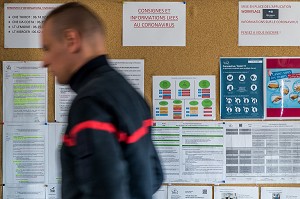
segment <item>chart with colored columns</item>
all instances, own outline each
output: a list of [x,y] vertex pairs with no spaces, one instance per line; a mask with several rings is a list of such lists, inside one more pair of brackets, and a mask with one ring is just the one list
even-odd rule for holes
[[159,99],[171,99],[172,97],[172,95],[171,82],[167,80],[162,80],[164,81],[161,81],[159,85],[160,87],[160,89],[158,91],[158,95]]
[[198,97],[203,98],[211,98],[211,92],[210,85],[210,81],[206,80],[201,80],[199,83],[197,90]]
[[173,103],[173,119],[178,119],[178,120],[182,119],[183,109],[182,111],[183,106],[183,102],[180,100],[174,100]]
[[197,120],[201,119],[208,120],[214,120],[216,116],[215,111],[216,111],[215,98],[215,76],[153,76],[153,104],[154,120]]
[[165,118],[169,117],[169,106],[168,106],[170,102],[166,101],[161,101],[160,100],[159,105],[156,106],[155,115],[155,116],[160,117],[167,117]]
[[194,94],[191,91],[191,86],[194,86],[190,84],[192,83],[191,82],[187,80],[181,80],[183,81],[178,81],[177,94],[178,98],[183,97],[189,97],[193,96],[190,94]]

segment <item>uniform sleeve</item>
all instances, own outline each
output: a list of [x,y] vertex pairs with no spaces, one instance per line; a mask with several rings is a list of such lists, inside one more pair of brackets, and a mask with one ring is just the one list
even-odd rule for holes
[[130,110],[126,109],[126,111],[118,111],[118,127],[120,130],[119,135],[121,139],[120,144],[122,145],[124,156],[127,162],[128,166],[128,172],[130,176],[130,194],[132,198],[137,199],[151,199],[153,194],[156,192],[161,185],[163,180],[163,176],[161,167],[160,162],[153,144],[151,136],[151,131],[152,121],[148,110],[144,103],[138,103],[137,100]]
[[157,154],[151,141],[151,137],[150,132],[133,143],[122,143],[127,146],[125,146],[124,152],[127,163],[128,161],[128,166],[130,177],[130,193],[133,199],[151,199],[153,194],[158,190],[162,183],[163,178],[161,166]]
[[129,194],[127,183],[126,171],[127,169],[120,144],[116,136],[117,129],[115,127],[113,123],[113,118],[110,113],[105,107],[101,107],[98,103],[89,98],[84,98],[72,105],[69,116],[69,123],[70,129],[66,143],[70,148],[74,162],[73,161],[76,182],[79,186],[79,189],[82,196],[81,198],[90,199],[100,198],[111,199],[127,199]]

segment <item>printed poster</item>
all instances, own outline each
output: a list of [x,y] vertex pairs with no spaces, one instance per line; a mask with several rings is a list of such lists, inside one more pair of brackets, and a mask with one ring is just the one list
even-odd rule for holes
[[264,118],[263,87],[263,58],[220,58],[220,115],[221,119],[262,119]]
[[46,190],[44,184],[5,184],[5,186],[3,186],[3,199],[43,199],[45,198]]
[[43,124],[47,122],[48,110],[47,101],[48,103],[48,79],[47,68],[42,67],[42,62],[38,61],[31,61],[27,62],[19,61],[4,61],[3,64],[3,118],[4,122],[14,122],[37,123],[43,123]]
[[61,189],[61,184],[48,184],[46,188],[46,198],[44,199],[60,199],[62,198]]
[[153,116],[155,120],[215,120],[216,116],[215,87],[215,76],[153,76]]
[[217,183],[224,182],[225,178],[225,167],[224,160],[225,162],[224,130],[224,126],[222,122],[205,122],[205,123],[193,121],[154,121],[152,129],[152,138],[162,163],[165,183]]
[[4,6],[4,48],[41,48],[41,42],[40,35],[43,21],[45,20],[46,16],[49,12],[57,7],[62,4],[33,4],[25,3],[27,4],[15,3],[5,3]]
[[[226,186],[215,186],[214,189],[214,199],[259,199],[259,188],[257,187],[244,187]],[[273,198],[267,198],[270,199],[275,199]]]
[[123,46],[186,46],[186,2],[123,2]]
[[266,72],[265,76],[266,80],[266,98],[266,119],[299,119],[300,113],[300,58],[294,57],[288,58],[266,58]]
[[47,168],[46,159],[48,158],[48,154],[46,154],[47,149],[48,133],[48,126],[40,124],[32,124],[10,123],[6,123],[3,127],[3,184],[21,184],[26,183],[45,184],[46,180],[46,166]]
[[153,193],[152,199],[169,199],[167,198],[168,196],[168,187],[164,185],[162,185],[157,191],[154,195]]
[[47,155],[48,153],[47,164],[47,176],[46,183],[51,184],[61,184],[62,179],[61,174],[61,173],[60,150],[62,145],[63,137],[64,134],[67,127],[67,123],[48,123],[48,130],[49,134],[47,143],[48,145],[46,152]]
[[282,121],[270,122],[265,122],[257,121],[255,122],[226,122],[226,183],[236,184],[239,183],[249,184],[266,183],[300,183],[300,152],[299,148],[300,142],[300,127],[299,122]]
[[300,46],[300,2],[276,1],[256,1],[258,2],[250,1],[239,1],[239,46]]
[[211,199],[212,197],[212,187],[210,186],[169,186],[168,189],[168,199],[197,199],[201,198],[202,199]]
[[298,187],[261,187],[261,199],[299,199],[300,197],[300,188]]

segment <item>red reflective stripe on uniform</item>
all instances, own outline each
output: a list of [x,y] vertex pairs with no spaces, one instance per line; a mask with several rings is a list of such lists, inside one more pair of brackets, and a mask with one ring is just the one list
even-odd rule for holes
[[[83,130],[88,129],[100,130],[105,131],[109,133],[115,133],[116,129],[114,125],[110,123],[101,122],[97,121],[86,121],[81,123],[80,123],[73,127],[70,132],[69,135],[64,135],[63,140],[66,146],[75,146],[76,144],[76,137],[79,132]],[[122,132],[118,132],[117,137],[118,135],[118,140],[121,142],[125,142],[129,144],[136,142],[141,138],[148,133],[148,127],[152,126],[153,120],[152,122],[152,118],[147,120],[143,121],[143,125],[131,135],[129,136],[128,137],[127,133]]]
[[109,133],[114,133],[116,132],[116,128],[110,123],[108,123],[96,121],[90,120],[92,121],[86,121],[78,124],[72,128],[69,134],[64,136],[64,143],[68,146],[75,146],[76,144],[76,137],[79,132],[83,130],[88,129],[100,130],[105,131]]
[[144,121],[142,127],[141,127],[137,130],[131,135],[129,136],[125,133],[124,132],[120,132],[118,133],[119,137],[119,141],[122,142],[126,142],[127,144],[131,144],[136,142],[140,139],[145,135],[148,133],[148,127],[152,126],[153,121],[151,120],[153,119],[149,119]]
[[75,144],[72,140],[68,135],[64,135],[63,139],[63,143],[65,143],[65,145],[70,146],[74,146]]

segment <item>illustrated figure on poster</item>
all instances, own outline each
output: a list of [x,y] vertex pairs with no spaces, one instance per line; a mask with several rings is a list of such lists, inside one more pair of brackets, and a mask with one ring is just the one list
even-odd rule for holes
[[237,112],[237,113],[241,112],[241,108],[239,107],[235,107],[235,112]]
[[257,79],[257,75],[253,74],[250,76],[250,78],[252,81],[256,81]]
[[251,90],[254,91],[258,90],[257,89],[257,85],[253,84],[251,86]]
[[280,199],[280,193],[273,193],[272,195],[272,199]]
[[229,91],[233,91],[234,88],[233,85],[229,84],[227,87],[228,92]]
[[239,98],[235,98],[235,102],[236,104],[240,104],[241,103],[241,99]]
[[245,113],[248,113],[249,112],[249,108],[247,107],[243,107]]
[[242,75],[239,75],[239,80],[241,81],[245,81],[246,78],[244,74],[240,74]]
[[258,111],[257,107],[251,107],[253,113],[256,113]]
[[251,99],[252,103],[256,104],[257,103],[257,99],[252,97]]
[[232,103],[232,99],[230,98],[226,98],[226,102],[230,104]]
[[245,98],[245,96],[243,99],[244,103],[249,103],[249,98]]
[[230,107],[226,107],[226,111],[229,113],[233,112],[232,111],[232,108]]
[[232,81],[233,79],[233,75],[229,74],[228,76],[227,74],[227,79],[228,81]]

